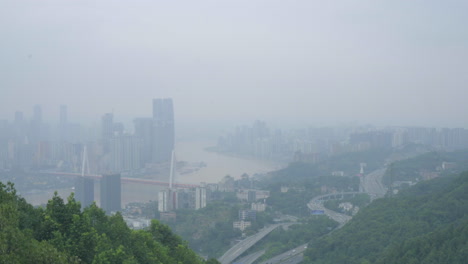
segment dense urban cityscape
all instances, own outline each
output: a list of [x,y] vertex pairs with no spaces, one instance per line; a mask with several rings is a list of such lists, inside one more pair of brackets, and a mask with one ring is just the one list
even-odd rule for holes
[[237,0],[157,1],[149,0],[123,1],[1,0],[0,11],[0,263],[25,264],[351,264],[436,263],[465,264],[468,257],[468,83],[468,2],[456,0],[436,1],[313,1]]
[[[468,165],[449,158],[440,160],[435,170],[422,170],[410,177],[397,178],[392,170],[394,162],[431,153],[456,153],[468,149],[468,130],[459,128],[389,127],[379,128],[372,126],[325,127],[297,129],[270,129],[266,123],[258,120],[251,126],[240,126],[218,139],[214,146],[208,147],[205,151],[249,159],[264,160],[290,165],[283,170],[290,170],[299,164],[307,164],[320,167],[335,159],[335,164],[320,169],[320,174],[328,177],[316,180],[318,191],[309,191],[310,202],[303,201],[306,208],[296,211],[278,204],[277,197],[291,192],[300,194],[308,190],[289,183],[283,183],[279,189],[267,187],[266,179],[282,174],[282,170],[266,174],[219,175],[220,182],[183,183],[178,175],[201,169],[208,164],[201,161],[196,169],[192,166],[187,167],[188,162],[176,159],[176,146],[174,106],[171,98],[152,100],[153,117],[135,118],[133,129],[125,128],[121,122],[115,122],[112,112],[102,115],[99,132],[94,132],[94,138],[76,132],[84,130],[83,125],[70,123],[67,117],[67,107],[63,105],[59,107],[58,122],[54,127],[43,120],[40,105],[35,105],[31,119],[17,110],[13,121],[2,120],[1,150],[2,174],[6,179],[16,181],[18,189],[27,196],[31,191],[38,192],[45,188],[53,188],[52,182],[60,182],[60,187],[70,188],[83,209],[96,204],[108,214],[119,212],[129,227],[135,229],[148,228],[154,218],[168,224],[192,243],[192,239],[180,230],[188,210],[196,211],[225,203],[238,209],[235,217],[228,218],[231,224],[229,235],[223,238],[253,235],[220,256],[218,250],[224,250],[232,241],[211,251],[201,244],[198,252],[206,257],[217,257],[221,263],[231,263],[280,226],[287,228],[298,223],[298,217],[326,215],[342,227],[369,202],[366,197],[371,200],[382,197],[390,190],[395,194],[401,189],[416,183],[468,167]],[[129,184],[154,185],[150,201],[122,201],[122,187]],[[302,261],[306,245],[301,245],[298,250],[275,258],[280,263],[284,259]],[[243,257],[255,261],[266,254],[262,251]],[[365,155],[377,153],[379,165],[375,165],[374,157]],[[266,228],[268,222],[276,223]],[[329,203],[336,200],[342,203]]]

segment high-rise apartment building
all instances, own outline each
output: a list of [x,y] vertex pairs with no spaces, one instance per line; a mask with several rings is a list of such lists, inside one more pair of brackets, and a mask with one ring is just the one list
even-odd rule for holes
[[158,196],[158,211],[161,212],[166,212],[171,211],[175,209],[177,209],[178,203],[178,194],[176,190],[170,189],[167,189],[159,191]]
[[114,134],[114,129],[113,114],[111,113],[107,113],[102,117],[101,122],[101,138],[103,146],[104,152],[107,153],[110,151],[110,141]]
[[101,180],[100,187],[100,196],[101,208],[107,213],[109,213],[121,210],[121,179],[120,174],[114,174],[112,175],[103,175]]
[[118,135],[113,137],[110,141],[110,170],[114,172],[132,171],[139,169],[141,164],[140,160],[141,146],[141,139],[131,135]]
[[93,203],[94,201],[94,180],[90,178],[80,176],[76,178],[75,187],[75,194],[76,200],[80,202],[81,204],[81,208],[83,208],[87,207]]
[[135,132],[134,136],[141,140],[140,157],[141,164],[143,165],[152,161],[152,147],[153,125],[153,118],[138,118],[134,120]]
[[167,162],[170,161],[171,157],[172,150],[174,149],[175,134],[174,127],[174,119],[173,104],[172,99],[168,98],[162,99],[153,99],[153,125],[152,148],[152,161],[155,163]]
[[195,209],[197,210],[206,207],[207,197],[207,192],[206,188],[202,187],[197,187],[195,191]]

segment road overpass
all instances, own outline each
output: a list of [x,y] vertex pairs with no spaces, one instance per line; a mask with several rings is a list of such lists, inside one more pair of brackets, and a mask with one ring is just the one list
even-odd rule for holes
[[[232,262],[246,251],[263,238],[278,227],[286,224],[275,224],[264,228],[257,233],[251,236],[250,236],[239,242],[228,250],[225,254],[218,259],[221,264],[228,264],[232,263]],[[292,223],[287,223],[290,224]]]
[[342,214],[332,210],[328,209],[323,206],[323,202],[324,200],[335,199],[343,199],[344,197],[356,195],[362,193],[356,192],[343,192],[341,193],[335,193],[322,195],[314,197],[307,205],[310,210],[319,210],[324,211],[324,214],[340,224],[339,227],[341,227],[351,219],[352,217],[348,215]]
[[234,263],[245,264],[251,264],[253,263],[259,258],[263,255],[265,254],[266,250],[262,250],[250,254],[235,261]]
[[361,192],[342,192],[338,193],[334,193],[326,194],[314,197],[312,201],[317,200],[323,201],[324,200],[340,200],[349,197],[354,197],[355,195],[362,194]]

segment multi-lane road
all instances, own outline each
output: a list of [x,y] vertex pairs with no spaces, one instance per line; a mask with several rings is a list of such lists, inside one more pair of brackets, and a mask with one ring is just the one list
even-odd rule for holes
[[279,264],[284,263],[293,264],[300,263],[303,259],[303,253],[307,248],[307,244],[303,244],[293,249],[291,249],[283,253],[265,261],[264,261],[259,264]]
[[227,251],[223,256],[218,259],[221,264],[229,264],[251,247],[264,237],[275,229],[284,224],[276,224],[269,226],[262,229],[257,233],[254,235],[250,236],[239,242]]
[[265,250],[261,250],[250,254],[235,261],[234,264],[251,264],[254,262],[263,255],[264,255],[266,251]]
[[[219,260],[223,264],[230,264],[237,258],[256,243],[272,231],[282,224],[276,224],[265,228],[260,231],[260,232],[241,241],[226,252]],[[382,179],[387,168],[381,168],[370,173],[362,177],[360,185],[361,191],[368,193],[372,199],[383,197],[388,190],[383,186]],[[339,228],[346,224],[352,217],[348,215],[342,214],[324,207],[323,202],[324,195],[315,197],[307,205],[310,210],[321,210],[329,217],[340,224],[338,227]],[[305,244],[281,254],[261,263],[262,264],[298,263],[302,262],[303,256],[303,252],[307,248],[307,244]],[[260,251],[249,255],[233,263],[242,263],[251,264],[262,255],[265,254]],[[351,193],[343,193],[343,195],[348,194],[353,194]]]
[[353,217],[343,214],[339,213],[329,209],[325,208],[321,199],[322,196],[317,196],[308,203],[307,205],[310,210],[322,210],[324,213],[326,215],[332,219],[340,224],[339,228],[340,227],[342,226],[352,218]]
[[387,190],[384,186],[382,182],[383,176],[385,174],[386,168],[382,168],[374,171],[366,175],[361,178],[360,189],[364,192],[369,194],[372,200],[373,199],[380,198],[382,197],[386,194]]

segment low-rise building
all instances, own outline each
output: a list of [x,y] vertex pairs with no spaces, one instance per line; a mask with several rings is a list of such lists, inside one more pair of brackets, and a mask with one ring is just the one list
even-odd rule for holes
[[242,231],[243,231],[247,228],[251,226],[251,222],[249,221],[237,221],[233,222],[233,228],[238,229]]
[[252,203],[251,205],[251,209],[254,210],[258,212],[262,212],[266,210],[266,205],[267,204],[259,202],[261,203]]

